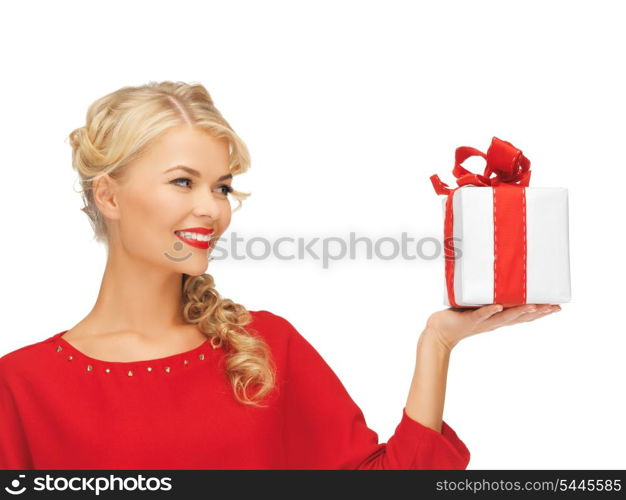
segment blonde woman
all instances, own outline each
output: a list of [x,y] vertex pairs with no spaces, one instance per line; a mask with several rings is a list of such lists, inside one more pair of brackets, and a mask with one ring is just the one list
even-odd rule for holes
[[203,85],[168,81],[120,89],[95,101],[88,110],[85,125],[71,132],[72,162],[83,188],[84,211],[89,217],[97,240],[106,245],[108,257],[97,301],[89,314],[74,327],[0,357],[0,468],[9,469],[465,469],[469,462],[469,450],[442,418],[448,362],[452,348],[464,337],[504,325],[531,320],[552,307],[526,305],[500,311],[497,305],[461,312],[448,309],[431,315],[417,345],[415,372],[405,407],[398,412],[399,422],[388,443],[378,443],[377,433],[368,428],[363,415],[331,368],[289,321],[269,311],[249,311],[242,305],[220,296],[210,275],[205,273],[210,252],[231,221],[231,197],[240,203],[248,194],[235,191],[232,179],[248,170],[250,159],[246,146],[216,108]]

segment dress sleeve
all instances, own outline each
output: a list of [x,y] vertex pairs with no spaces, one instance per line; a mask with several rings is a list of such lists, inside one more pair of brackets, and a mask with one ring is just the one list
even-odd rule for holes
[[444,421],[440,433],[410,418],[404,407],[398,425],[387,443],[378,443],[378,434],[368,427],[361,410],[352,399],[338,377],[311,344],[285,319],[278,316],[284,323],[288,337],[285,382],[286,415],[285,438],[288,469],[466,469],[470,459],[470,452],[451,427]]
[[5,366],[6,363],[0,357],[0,469],[4,470],[11,469],[32,469],[30,455],[27,445],[25,435],[10,386]]

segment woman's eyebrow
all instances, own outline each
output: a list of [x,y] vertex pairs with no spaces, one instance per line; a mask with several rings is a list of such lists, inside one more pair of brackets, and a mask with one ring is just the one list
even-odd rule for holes
[[[181,169],[187,172],[191,175],[197,177],[201,177],[201,173],[196,170],[187,166],[183,165],[177,165],[175,166],[170,168],[163,172],[167,173],[173,170],[180,169]],[[231,174],[227,174],[218,178],[217,180],[220,181],[232,178],[234,176]]]

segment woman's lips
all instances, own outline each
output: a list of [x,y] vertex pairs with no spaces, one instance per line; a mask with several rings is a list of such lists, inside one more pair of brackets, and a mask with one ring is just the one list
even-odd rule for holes
[[188,244],[194,247],[202,249],[208,249],[213,240],[214,239],[212,239],[208,241],[201,241],[185,237],[177,233],[174,233],[179,239]]

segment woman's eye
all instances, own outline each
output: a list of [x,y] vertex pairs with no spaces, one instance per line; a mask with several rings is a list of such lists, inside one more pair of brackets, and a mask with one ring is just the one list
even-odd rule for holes
[[188,178],[178,178],[171,181],[172,184],[181,185],[176,183],[179,181],[188,181],[190,184],[189,186],[181,186],[182,187],[190,187],[190,186],[192,182],[192,180]]
[[[178,178],[171,181],[170,183],[174,184],[181,187],[186,187],[190,188],[193,183],[192,179],[186,178]],[[221,195],[227,196],[235,190],[232,186],[224,184],[225,185],[221,185],[216,189],[219,189]],[[185,182],[189,182],[189,185],[181,185],[178,181]]]
[[235,189],[231,186],[227,185],[222,185],[217,189],[223,189],[222,194],[226,196],[233,192],[234,190]]

